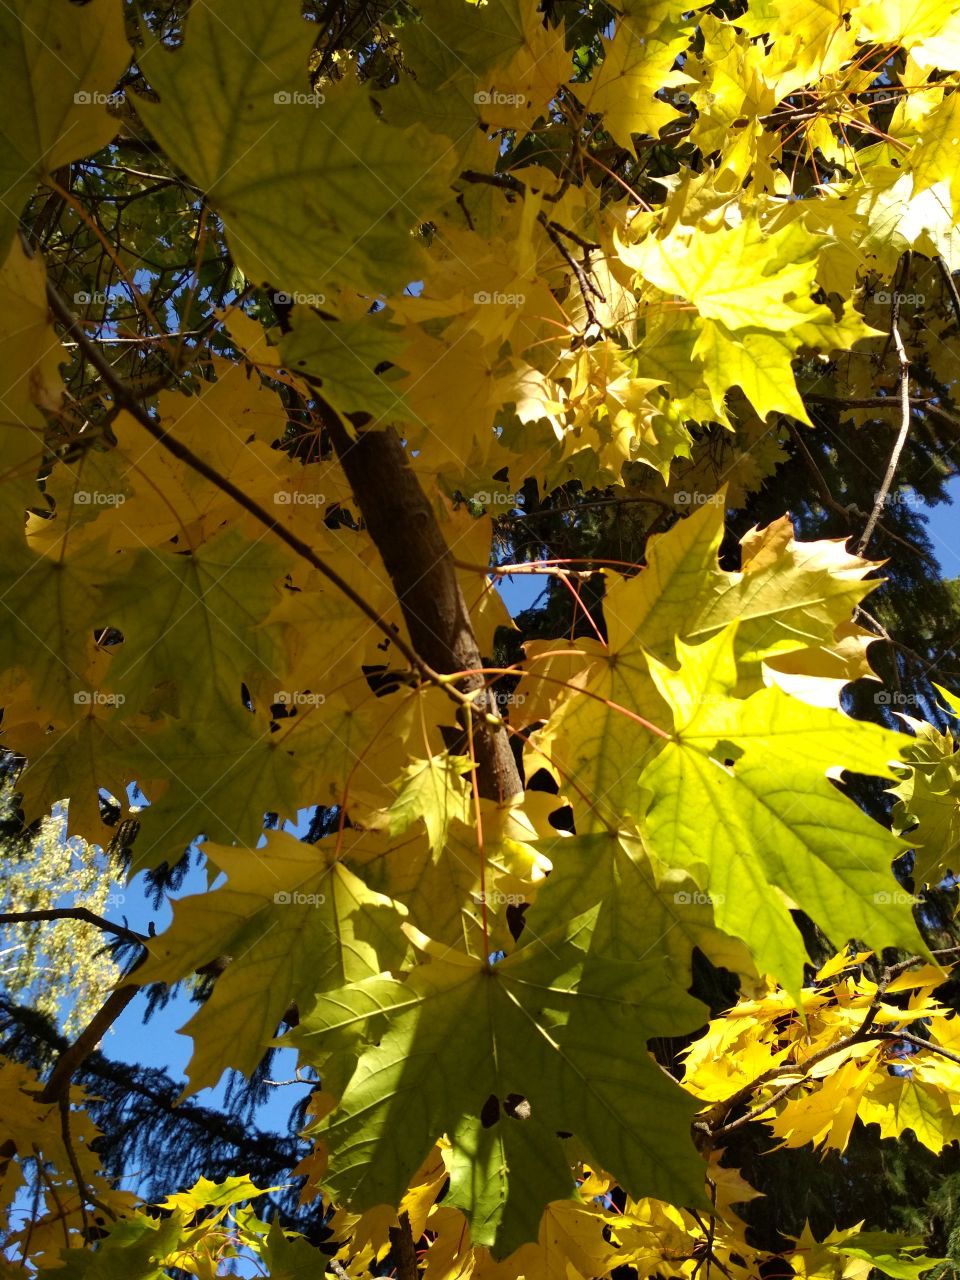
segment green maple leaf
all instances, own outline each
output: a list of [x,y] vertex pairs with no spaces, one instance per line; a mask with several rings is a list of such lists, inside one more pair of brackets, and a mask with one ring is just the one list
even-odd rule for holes
[[409,946],[399,927],[405,909],[371,890],[323,847],[305,844],[284,833],[271,833],[263,849],[240,849],[208,844],[204,849],[214,864],[227,873],[228,885],[209,893],[195,895],[176,902],[173,923],[161,937],[148,941],[148,960],[137,972],[137,982],[176,982],[221,955],[231,957],[208,999],[183,1030],[194,1037],[195,1050],[188,1068],[191,1093],[216,1082],[228,1065],[249,1074],[260,1060],[284,1013],[292,1002],[305,1011],[316,993],[358,981],[400,964]]
[[278,689],[284,688],[281,666],[282,651],[277,629],[258,626],[280,596],[279,587],[291,555],[272,540],[251,541],[235,530],[228,530],[197,548],[175,554],[148,548],[124,558],[127,573],[110,578],[103,592],[106,616],[125,636],[110,670],[114,682],[135,708],[143,707],[155,686],[170,682],[178,691],[178,713],[203,719],[210,715],[229,714],[240,705],[241,687],[271,683]]
[[332,280],[346,281],[357,287],[401,285],[421,274],[413,232],[450,178],[452,161],[422,128],[394,129],[376,118],[367,90],[358,85],[325,85],[322,93],[312,89],[306,72],[317,29],[303,22],[288,0],[214,0],[191,11],[183,48],[175,54],[156,46],[143,51],[143,69],[162,100],[157,104],[138,99],[136,108],[165,152],[201,187],[224,219],[234,259],[247,278],[293,293],[326,294]]
[[877,948],[894,944],[915,950],[920,941],[909,907],[896,895],[877,890],[889,875],[891,863],[907,846],[863,812],[828,779],[828,772],[843,769],[887,777],[910,739],[831,710],[802,703],[776,688],[762,689],[743,701],[730,697],[737,681],[734,623],[696,647],[677,641],[678,672],[650,657],[650,674],[674,712],[676,728],[673,739],[644,770],[639,781],[652,797],[642,828],[654,852],[667,865],[685,867],[711,894],[719,927],[747,941],[760,969],[777,977],[790,992],[798,992],[806,953],[781,894],[808,913],[838,944],[853,936]]
[[[106,625],[102,584],[104,577],[101,547],[94,547],[88,555],[74,556],[68,536],[54,537],[42,555],[25,545],[19,529],[12,543],[7,542],[0,575],[0,663],[10,688],[5,690],[5,726],[33,721],[39,724],[69,724],[85,712],[92,693],[97,690],[109,664],[106,654],[94,645],[94,631]],[[21,676],[29,671],[29,685],[25,686]]]
[[[438,957],[416,968],[405,983],[378,978],[322,996],[286,1042],[297,1044],[308,1058],[326,1042],[373,1018],[376,1031],[323,1134],[332,1151],[330,1189],[354,1209],[396,1202],[437,1136],[445,1132],[475,1144],[460,1156],[451,1195],[478,1215],[477,1225],[499,1254],[534,1236],[546,1196],[559,1194],[560,1132],[575,1132],[601,1167],[611,1171],[632,1196],[652,1195],[678,1203],[701,1202],[703,1170],[688,1134],[695,1105],[656,1064],[645,1047],[647,1039],[697,1025],[704,1018],[700,1004],[669,989],[663,956],[654,954],[641,961],[602,960],[583,968],[590,923],[581,920],[542,939],[534,939],[494,965],[423,941]],[[513,1094],[525,1100],[530,1110],[523,1119],[505,1109]],[[530,1138],[510,1136],[511,1125],[530,1125]],[[484,1138],[467,1116],[493,1132]],[[478,1194],[479,1176],[495,1180]]]
[[666,979],[683,1004],[692,980],[691,955],[698,946],[715,964],[750,977],[757,976],[749,952],[742,942],[721,932],[715,925],[712,906],[690,878],[683,872],[656,870],[639,837],[626,832],[601,832],[541,843],[554,868],[537,891],[535,904],[525,913],[524,926],[535,938],[549,933],[558,919],[572,919],[599,906],[592,928],[590,957],[638,962],[656,950],[670,958]]
[[0,260],[6,257],[22,207],[40,179],[73,161],[102,149],[117,132],[118,122],[107,113],[106,101],[130,60],[121,7],[112,0],[96,0],[82,7],[65,5],[58,0],[13,0],[0,6],[0,77],[3,81],[7,107],[0,130]]
[[293,313],[292,330],[278,344],[285,365],[291,370],[315,380],[326,400],[343,413],[361,409],[387,422],[403,414],[405,407],[402,394],[393,388],[390,381],[375,371],[383,362],[401,365],[405,340],[397,328],[386,323],[382,314],[349,321],[330,321],[302,306]]
[[161,1219],[140,1213],[113,1223],[106,1238],[94,1252],[88,1248],[62,1250],[63,1266],[58,1269],[63,1280],[164,1280],[169,1273],[160,1261],[180,1246],[185,1225],[184,1217],[177,1213]]
[[414,760],[406,767],[397,784],[397,797],[388,810],[388,829],[391,835],[403,834],[416,820],[423,818],[431,849],[439,849],[445,845],[451,823],[456,819],[463,823],[468,822],[470,807],[470,789],[463,776],[470,768],[469,757],[444,754],[424,760]]
[[[893,812],[894,829],[915,846],[914,878],[917,883],[935,884],[960,861],[960,749],[951,734],[943,734],[926,722],[908,719],[915,736],[905,756],[910,769],[896,787],[889,789],[898,799]],[[960,705],[955,697],[936,686],[955,715],[960,714]]]

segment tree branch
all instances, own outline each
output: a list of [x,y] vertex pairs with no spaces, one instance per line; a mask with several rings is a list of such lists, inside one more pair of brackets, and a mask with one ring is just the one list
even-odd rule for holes
[[147,937],[124,926],[116,925],[84,907],[41,909],[18,912],[0,913],[0,925],[72,919],[88,923],[127,941],[142,943],[147,941]]
[[351,585],[321,559],[307,544],[272,517],[268,511],[179,440],[169,435],[144,409],[135,395],[118,376],[96,345],[90,340],[65,301],[48,280],[47,297],[55,316],[74,339],[85,357],[93,366],[110,392],[116,405],[127,410],[158,444],[230,497],[299,556],[324,576],[385,634],[417,671],[425,678],[443,684],[418,655]]
[[[857,555],[863,556],[878,521],[893,482],[900,457],[905,446],[910,425],[911,404],[909,387],[910,375],[909,361],[899,329],[899,317],[901,289],[895,286],[891,304],[891,337],[895,345],[899,366],[899,394],[901,414],[901,424],[880,489],[876,495],[874,506],[857,546]],[[911,257],[908,249],[903,256],[903,268],[899,278],[905,283],[908,275]]]
[[[353,439],[335,414],[327,414],[327,428],[367,528],[392,581],[413,645],[435,671],[447,676],[467,672],[455,683],[462,697],[477,714],[471,714],[481,796],[501,802],[523,791],[508,735],[485,683],[482,658],[451,554],[432,507],[421,486],[395,430],[359,430]],[[468,732],[464,710],[460,716],[461,731]]]

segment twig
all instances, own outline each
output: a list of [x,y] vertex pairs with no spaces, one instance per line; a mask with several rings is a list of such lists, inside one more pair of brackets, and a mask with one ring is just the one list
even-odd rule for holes
[[958,325],[960,325],[960,291],[958,291],[956,283],[948,266],[941,255],[937,255],[935,261],[950,297],[952,306]]
[[142,943],[147,942],[147,937],[124,926],[117,925],[89,910],[81,907],[44,909],[0,914],[0,925],[67,919],[73,919],[93,925],[102,930],[111,933],[127,941]]
[[523,182],[509,174],[503,173],[488,174],[470,170],[465,170],[459,175],[460,179],[468,182],[494,186],[512,193],[521,195],[525,194],[526,186]]
[[[880,489],[877,493],[873,509],[857,546],[857,554],[863,556],[878,521],[894,479],[898,463],[907,439],[910,425],[910,413],[911,409],[909,386],[910,365],[899,329],[899,314],[901,290],[898,286],[894,290],[891,306],[891,337],[895,345],[899,364],[899,393],[901,412],[901,424]],[[905,281],[909,270],[910,254],[909,249],[903,256],[904,267],[901,278]]]
[[69,1123],[70,1109],[68,1096],[61,1096],[58,1101],[61,1124],[61,1135],[77,1187],[80,1201],[80,1208],[85,1234],[89,1234],[84,1203],[88,1203],[99,1209],[108,1218],[115,1221],[117,1216],[113,1210],[95,1195],[84,1179],[73,1144]]
[[[707,1118],[694,1122],[693,1128],[714,1141],[752,1122],[775,1105],[807,1079],[810,1068],[829,1057],[859,1043],[902,1039],[917,1043],[919,1039],[905,1032],[892,1030],[875,1032],[871,1030],[890,983],[901,974],[924,960],[915,955],[885,968],[861,1023],[853,1032],[822,1048],[801,1063],[784,1063],[763,1073],[756,1079],[713,1107]],[[794,1077],[767,1099],[755,1105],[733,1122],[716,1124],[763,1086],[786,1074]],[[920,1046],[935,1051],[941,1051],[934,1043],[923,1041]],[[946,1057],[955,1057],[948,1051],[942,1051]],[[952,950],[932,953],[947,955]]]
[[570,267],[577,279],[590,324],[596,326],[600,326],[590,296],[591,294],[601,302],[607,301],[602,292],[590,279],[583,267],[576,261],[563,243],[553,226],[542,214],[538,220],[544,227],[551,242]]
[[956,1064],[960,1064],[960,1055],[937,1044],[906,1031],[894,1032],[874,1032],[864,1038],[868,1040],[885,1040],[890,1039],[903,1041],[910,1044],[948,1059]]
[[[896,396],[844,397],[804,393],[804,398],[808,403],[836,406],[843,408],[879,408],[895,406],[901,403]],[[909,402],[912,408],[918,409],[955,431],[960,431],[960,420],[938,405],[929,397],[911,396]]]

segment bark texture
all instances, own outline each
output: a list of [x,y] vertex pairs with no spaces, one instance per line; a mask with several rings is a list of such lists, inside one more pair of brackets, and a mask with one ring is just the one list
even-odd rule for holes
[[[394,429],[358,432],[353,439],[339,423],[330,430],[335,447],[366,526],[390,576],[405,619],[410,640],[418,655],[439,674],[478,670],[483,663],[451,554],[436,517]],[[523,790],[507,731],[474,720],[474,742],[480,795],[500,802]],[[457,683],[464,693],[484,687],[484,676],[472,673]],[[492,694],[476,700],[482,708],[494,710]]]

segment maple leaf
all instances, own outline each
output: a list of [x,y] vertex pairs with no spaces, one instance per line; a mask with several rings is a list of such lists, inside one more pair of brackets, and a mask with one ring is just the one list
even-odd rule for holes
[[[771,687],[742,700],[730,698],[737,681],[734,647],[735,623],[696,647],[677,640],[678,672],[651,658],[651,675],[675,714],[675,737],[645,769],[639,781],[653,796],[642,827],[655,853],[668,865],[685,867],[712,892],[719,926],[747,941],[761,969],[776,976],[791,993],[798,990],[805,953],[782,898],[765,890],[773,884],[830,932],[914,949],[918,936],[908,906],[875,888],[905,846],[870,818],[828,780],[828,771],[839,768],[889,777],[908,740],[875,726],[850,720],[838,711],[808,706]],[[722,819],[704,831],[696,816],[707,811]]]
[[20,244],[13,243],[0,271],[0,371],[0,438],[3,442],[3,517],[11,522],[10,533],[19,528],[21,509],[38,501],[35,479],[42,455],[44,419],[40,409],[55,412],[60,406],[63,387],[57,370],[63,353],[50,328],[45,296],[45,270],[40,256],[29,258]]
[[605,47],[603,62],[589,83],[581,88],[588,109],[603,112],[607,126],[623,147],[631,147],[633,133],[657,136],[662,126],[677,118],[675,110],[655,95],[666,86],[683,86],[688,78],[673,70],[676,57],[688,42],[683,19],[677,20],[668,4],[629,8],[618,23],[612,39]]
[[636,246],[620,246],[621,260],[663,291],[680,295],[696,306],[702,318],[717,321],[734,333],[748,328],[783,334],[795,326],[800,318],[796,303],[802,304],[816,288],[817,240],[796,223],[772,233],[764,229],[756,218],[745,218],[736,226],[711,232],[676,227],[663,238],[650,236]]
[[[310,1056],[313,1045],[371,1019],[388,1027],[363,1054],[335,1113],[322,1130],[334,1154],[328,1185],[350,1205],[394,1204],[437,1133],[459,1131],[465,1116],[490,1118],[477,1160],[464,1161],[453,1191],[461,1203],[477,1207],[489,1232],[497,1226],[495,1249],[501,1253],[535,1231],[538,1214],[527,1188],[550,1168],[549,1185],[556,1186],[556,1130],[575,1131],[631,1191],[696,1202],[702,1198],[702,1169],[687,1136],[694,1105],[654,1063],[644,1047],[647,1039],[699,1021],[698,1004],[688,998],[682,1002],[662,987],[662,962],[656,956],[638,964],[610,960],[591,966],[587,979],[576,926],[527,943],[494,965],[442,949],[401,983],[376,978],[319,998],[307,1018],[285,1038]],[[497,1170],[499,1213],[491,1203],[491,1192],[478,1200],[463,1180]],[[595,1072],[597,1046],[614,1033],[625,1052]],[[528,1101],[530,1114],[516,1119],[505,1109],[512,1094]],[[490,1147],[501,1150],[499,1164]]]
[[262,850],[238,849],[207,843],[204,852],[229,877],[225,887],[178,901],[173,922],[161,938],[149,941],[147,962],[137,970],[137,982],[176,982],[222,954],[229,959],[208,1000],[183,1031],[194,1036],[196,1048],[188,1069],[191,1093],[216,1082],[228,1065],[249,1073],[257,1064],[288,1007],[294,1002],[303,1013],[317,993],[362,980],[400,963],[409,945],[400,930],[403,908],[369,889],[322,846],[309,846],[284,833],[272,833]]
[[[918,883],[936,884],[954,867],[960,855],[960,750],[951,735],[939,732],[934,726],[910,717],[904,717],[915,736],[904,756],[909,768],[897,786],[889,790],[898,798],[892,817],[895,830],[914,844],[914,875]],[[960,711],[957,701],[944,690],[939,690],[956,716]]]
[[388,830],[391,835],[403,834],[418,818],[424,821],[431,848],[436,849],[445,845],[450,825],[456,819],[465,823],[469,816],[469,790],[462,776],[470,767],[469,757],[444,755],[426,760],[414,760],[407,766],[397,784],[397,797],[388,810]]
[[[531,663],[520,687],[526,696],[537,698],[531,714],[548,721],[532,740],[534,748],[584,806],[579,822],[617,826],[625,815],[639,816],[641,804],[636,778],[662,738],[670,715],[651,676],[646,655],[668,662],[674,655],[677,635],[689,642],[712,636],[736,619],[738,695],[763,688],[765,663],[775,670],[792,658],[801,673],[818,650],[834,648],[834,631],[870,586],[862,581],[870,563],[850,557],[839,542],[795,543],[789,522],[774,524],[762,536],[745,538],[744,568],[738,574],[720,570],[716,562],[724,527],[722,501],[705,504],[663,536],[650,541],[647,568],[632,578],[613,578],[604,597],[607,646],[588,638],[577,643],[580,663],[568,656]],[[544,684],[553,691],[548,707],[542,706]]]
[[[111,674],[117,688],[136,707],[143,707],[155,687],[170,681],[179,691],[179,710],[203,720],[209,713],[241,706],[241,685],[261,684],[266,680],[283,689],[278,634],[256,625],[278,598],[278,581],[291,560],[288,551],[272,543],[250,542],[232,528],[198,547],[174,552],[149,548],[134,552],[125,558],[126,574],[113,578],[103,593],[104,621],[122,631],[124,639],[114,659]],[[189,664],[182,661],[188,652],[192,655]]]
[[318,294],[335,279],[366,287],[366,272],[373,266],[382,280],[401,285],[418,275],[418,256],[412,231],[450,176],[450,159],[437,155],[425,172],[419,159],[431,149],[422,128],[395,129],[377,120],[367,90],[357,85],[313,89],[305,73],[315,33],[283,0],[217,0],[191,14],[184,47],[175,54],[157,46],[143,51],[142,62],[160,103],[137,99],[137,110],[160,145],[206,193],[225,219],[235,260],[247,277],[291,293]]
[[83,8],[66,8],[56,0],[12,0],[0,12],[0,47],[3,51],[2,73],[9,105],[0,134],[3,144],[0,165],[0,188],[3,192],[3,210],[0,216],[0,257],[5,258],[14,238],[18,215],[38,180],[106,145],[117,132],[117,121],[109,115],[106,104],[130,58],[122,12],[111,0],[96,0]]

